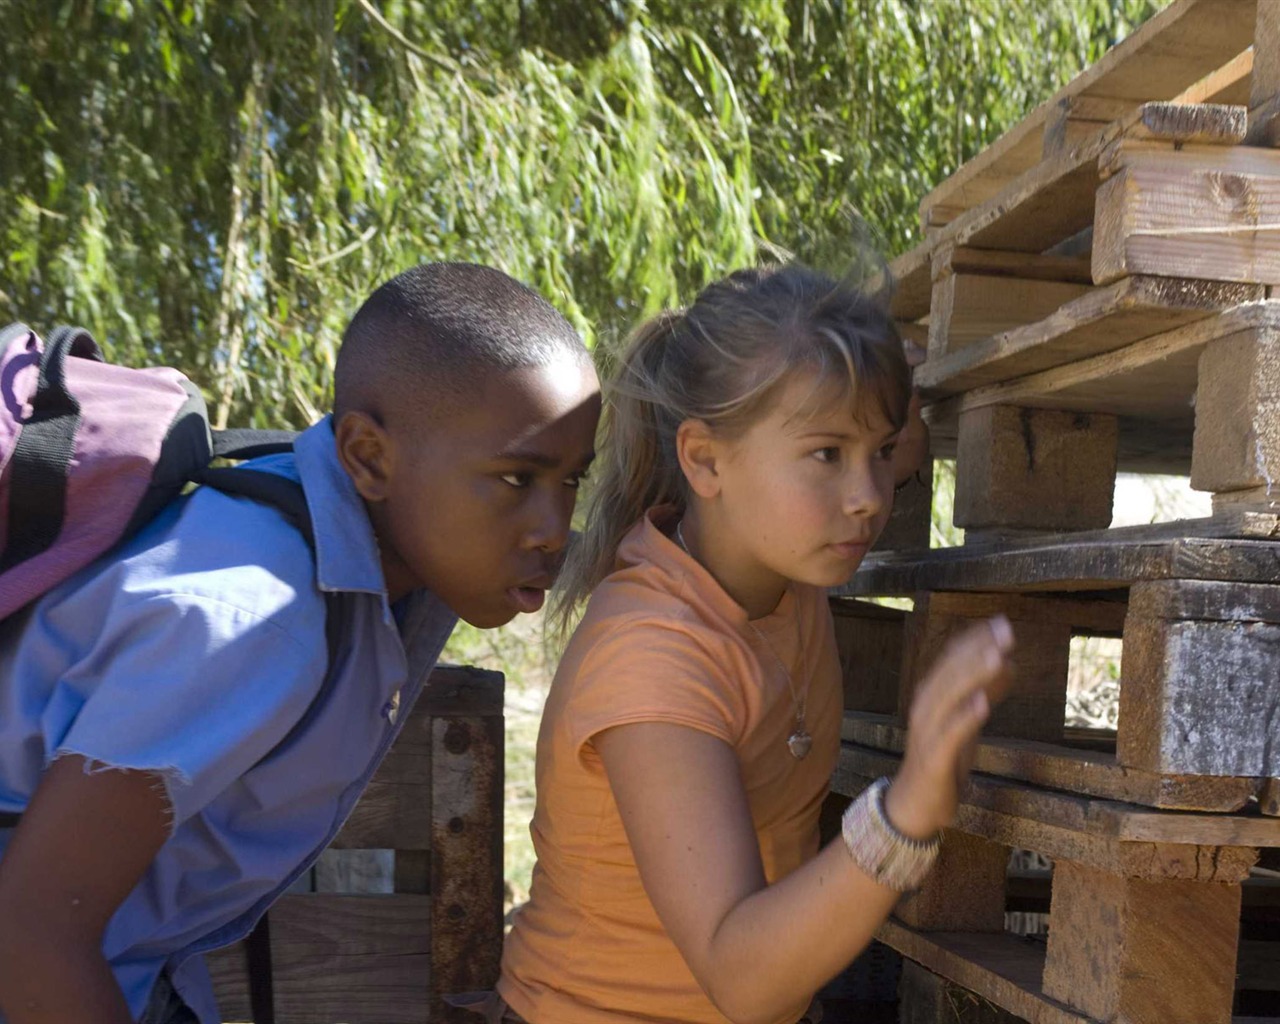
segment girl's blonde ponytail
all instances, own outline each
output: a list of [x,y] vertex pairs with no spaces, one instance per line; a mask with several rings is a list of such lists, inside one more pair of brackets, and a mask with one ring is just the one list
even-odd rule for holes
[[551,619],[560,633],[568,632],[576,605],[614,568],[617,549],[625,534],[651,506],[684,503],[683,477],[672,454],[661,450],[669,434],[662,421],[672,415],[662,398],[663,364],[672,335],[682,327],[683,313],[669,310],[645,322],[631,334],[607,394],[603,417],[601,455],[592,475],[595,479],[587,509],[587,527],[567,553],[553,597]]

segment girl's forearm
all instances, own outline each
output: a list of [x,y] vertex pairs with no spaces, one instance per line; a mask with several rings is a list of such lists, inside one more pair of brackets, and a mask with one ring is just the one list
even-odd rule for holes
[[795,1007],[796,991],[815,992],[865,949],[901,895],[881,885],[856,868],[842,840],[837,838],[812,860],[782,880],[743,899],[724,917],[713,936],[703,983],[719,1009],[737,1024],[782,1024],[785,1015]]

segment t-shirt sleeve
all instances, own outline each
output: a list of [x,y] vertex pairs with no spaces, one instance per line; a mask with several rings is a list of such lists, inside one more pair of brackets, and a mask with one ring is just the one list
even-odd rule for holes
[[746,727],[747,711],[742,695],[744,669],[734,651],[711,635],[650,622],[620,624],[586,651],[573,677],[565,714],[571,742],[583,763],[591,768],[599,764],[590,740],[604,730],[626,724],[657,722],[680,725],[704,732],[736,746]]
[[53,699],[84,702],[72,715],[51,716],[71,723],[63,735],[45,737],[51,756],[82,755],[88,771],[123,769],[155,771],[164,779],[174,828],[195,814],[278,744],[301,717],[322,685],[327,663],[323,599],[317,592],[298,594],[274,579],[253,594],[252,608],[204,594],[164,593],[121,595],[113,602],[93,645],[59,682]]

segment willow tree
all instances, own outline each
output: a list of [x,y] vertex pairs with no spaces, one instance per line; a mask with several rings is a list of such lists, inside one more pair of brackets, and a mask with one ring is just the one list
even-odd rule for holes
[[894,249],[912,240],[918,196],[1159,5],[1158,0],[793,0],[692,4],[668,0],[306,0],[0,0],[0,68],[6,99],[0,117],[0,315],[46,327],[59,320],[85,323],[123,360],[175,362],[202,383],[220,421],[298,425],[325,407],[340,328],[363,296],[392,273],[425,258],[471,259],[500,266],[546,293],[592,339],[683,298],[707,280],[776,246],[826,263],[848,258],[850,208],[859,209]]

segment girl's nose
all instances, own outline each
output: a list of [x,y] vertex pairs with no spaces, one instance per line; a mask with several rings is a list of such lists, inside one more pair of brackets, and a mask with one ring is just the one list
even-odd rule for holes
[[876,473],[870,467],[859,467],[849,474],[844,494],[843,511],[848,516],[862,515],[868,517],[873,517],[881,511],[887,499]]

